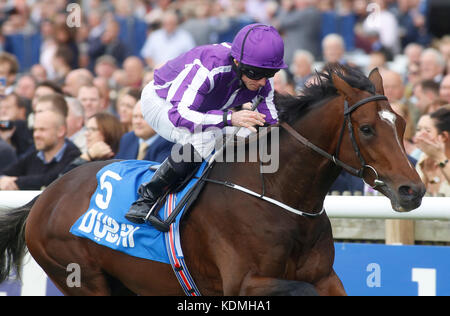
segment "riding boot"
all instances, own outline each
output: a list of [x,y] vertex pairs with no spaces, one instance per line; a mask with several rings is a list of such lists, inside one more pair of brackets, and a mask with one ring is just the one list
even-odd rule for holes
[[199,166],[199,162],[175,162],[169,156],[156,171],[149,183],[142,184],[138,189],[139,199],[133,203],[125,217],[128,220],[137,224],[141,224],[145,222],[145,219],[153,206],[158,200],[162,196],[181,182]]

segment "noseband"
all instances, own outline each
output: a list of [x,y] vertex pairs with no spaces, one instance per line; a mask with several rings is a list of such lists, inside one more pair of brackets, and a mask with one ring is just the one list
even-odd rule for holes
[[[288,124],[284,122],[280,124],[283,128],[297,140],[304,145],[330,160],[339,167],[341,167],[350,173],[362,179],[366,183],[367,183],[364,178],[364,173],[366,169],[371,170],[375,175],[374,185],[371,187],[375,188],[386,185],[385,183],[379,179],[378,173],[374,167],[366,164],[365,160],[362,156],[361,152],[355,138],[353,126],[351,119],[351,114],[361,106],[374,101],[388,101],[387,97],[380,95],[376,95],[369,97],[362,100],[350,107],[346,100],[344,104],[344,121],[341,130],[335,154],[331,155],[325,151],[313,144],[301,135]],[[360,161],[361,165],[361,169],[356,169],[338,159],[340,149],[346,126],[347,126],[354,151]]]

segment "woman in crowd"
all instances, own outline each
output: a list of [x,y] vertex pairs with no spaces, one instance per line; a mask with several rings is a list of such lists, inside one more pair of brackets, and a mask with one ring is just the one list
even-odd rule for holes
[[121,123],[114,115],[106,112],[100,112],[89,118],[86,124],[86,134],[87,148],[86,152],[72,162],[65,172],[73,169],[85,163],[93,161],[107,160],[113,158],[118,151],[121,138],[125,132]]
[[416,145],[424,152],[417,165],[417,170],[427,188],[427,192],[434,196],[441,195],[450,196],[450,165],[449,161],[450,153],[450,106],[445,106],[430,114],[426,114],[421,117],[418,123],[415,139]]

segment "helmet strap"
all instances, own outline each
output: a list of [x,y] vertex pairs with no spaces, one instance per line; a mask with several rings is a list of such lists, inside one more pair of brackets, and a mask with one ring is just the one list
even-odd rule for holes
[[228,87],[232,85],[237,80],[239,80],[239,87],[241,88],[244,86],[244,82],[242,80],[242,66],[240,62],[238,60],[238,65],[234,62],[234,58],[231,56],[230,55],[232,70],[236,73],[236,77],[228,84]]

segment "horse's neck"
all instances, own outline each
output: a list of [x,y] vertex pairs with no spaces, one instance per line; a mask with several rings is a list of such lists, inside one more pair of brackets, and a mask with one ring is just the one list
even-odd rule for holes
[[[306,210],[317,211],[321,209],[326,195],[339,174],[340,170],[331,161],[309,148],[302,144],[286,131],[283,128],[280,132],[280,150],[279,158],[280,162],[279,169],[276,173],[267,175],[267,177],[273,185],[271,189],[284,202],[290,205]],[[312,143],[320,148],[333,154],[335,152],[342,122],[336,116],[342,111],[339,106],[339,102],[334,102],[330,105],[328,102],[312,110],[304,117],[291,126],[296,130],[304,137]],[[333,112],[333,116],[328,114]]]
[[[268,178],[274,178],[276,185],[273,186],[273,191],[278,191],[278,193],[285,203],[306,211],[320,211],[324,199],[332,184],[338,176],[339,170],[327,159],[321,156],[312,150],[299,143],[290,135],[285,131],[280,138],[280,167],[277,173],[271,175],[267,175]],[[323,144],[315,143],[316,146],[326,149]],[[305,134],[302,135],[308,139],[312,139]]]

